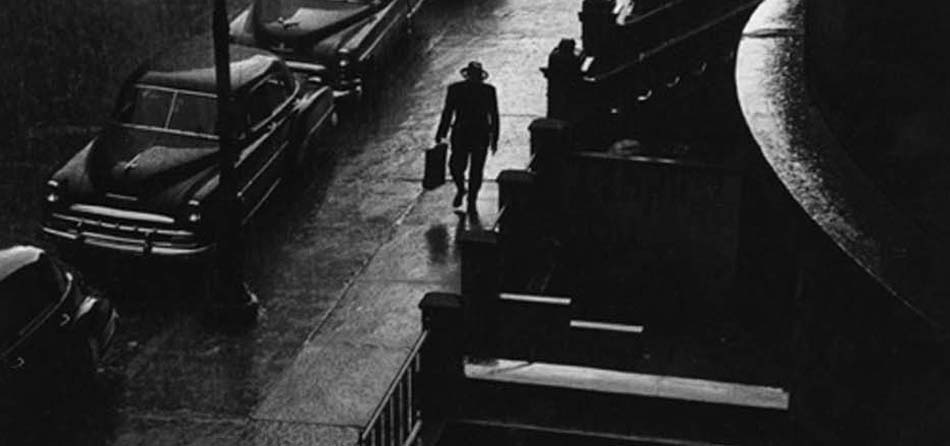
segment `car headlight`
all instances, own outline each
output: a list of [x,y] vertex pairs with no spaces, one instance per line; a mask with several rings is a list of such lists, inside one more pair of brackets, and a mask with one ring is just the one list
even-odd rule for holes
[[349,50],[344,49],[340,49],[337,53],[338,57],[337,65],[340,70],[344,70],[350,67],[352,63],[352,56]]
[[54,180],[49,180],[46,185],[47,187],[47,191],[45,199],[47,203],[52,204],[58,203],[61,199],[60,190],[59,191],[60,186],[58,182]]
[[195,200],[190,200],[188,203],[188,210],[186,214],[186,219],[188,223],[193,224],[197,224],[201,221],[202,217],[201,211],[201,207],[199,202]]

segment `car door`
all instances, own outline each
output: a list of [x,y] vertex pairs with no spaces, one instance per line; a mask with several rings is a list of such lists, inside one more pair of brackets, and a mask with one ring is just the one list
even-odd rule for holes
[[259,209],[281,181],[286,154],[291,137],[291,120],[289,116],[292,110],[293,94],[293,87],[288,76],[282,76],[279,71],[265,77],[249,90],[244,102],[247,129],[241,139],[243,147],[237,167],[238,191],[245,222]]

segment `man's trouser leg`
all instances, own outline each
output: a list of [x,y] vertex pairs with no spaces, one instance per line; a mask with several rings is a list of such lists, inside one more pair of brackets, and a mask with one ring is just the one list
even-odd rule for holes
[[469,205],[473,205],[476,203],[478,194],[483,180],[483,170],[487,155],[487,147],[480,147],[471,151],[471,165],[469,173],[469,184],[468,201]]
[[468,156],[469,154],[467,150],[454,144],[451,146],[451,152],[449,160],[449,168],[451,176],[459,191],[465,191],[465,172],[468,162]]

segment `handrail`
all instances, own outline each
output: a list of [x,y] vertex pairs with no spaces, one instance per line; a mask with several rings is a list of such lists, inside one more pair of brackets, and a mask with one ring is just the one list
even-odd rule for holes
[[370,421],[360,434],[358,444],[362,446],[407,446],[415,444],[421,431],[422,421],[420,407],[419,377],[421,368],[421,350],[428,335],[428,331],[423,331],[410,351],[409,355],[394,378],[379,404],[373,412]]
[[616,20],[618,26],[635,26],[640,25],[647,20],[649,20],[653,17],[680,5],[685,5],[686,0],[673,0],[655,7],[646,11],[640,12],[638,13],[635,6],[630,15],[618,14],[617,21]]

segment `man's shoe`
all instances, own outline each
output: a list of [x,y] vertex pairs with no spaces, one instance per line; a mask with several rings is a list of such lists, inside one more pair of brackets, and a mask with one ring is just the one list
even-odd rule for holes
[[465,190],[458,190],[453,200],[453,207],[459,207],[462,205],[462,201],[465,194]]

